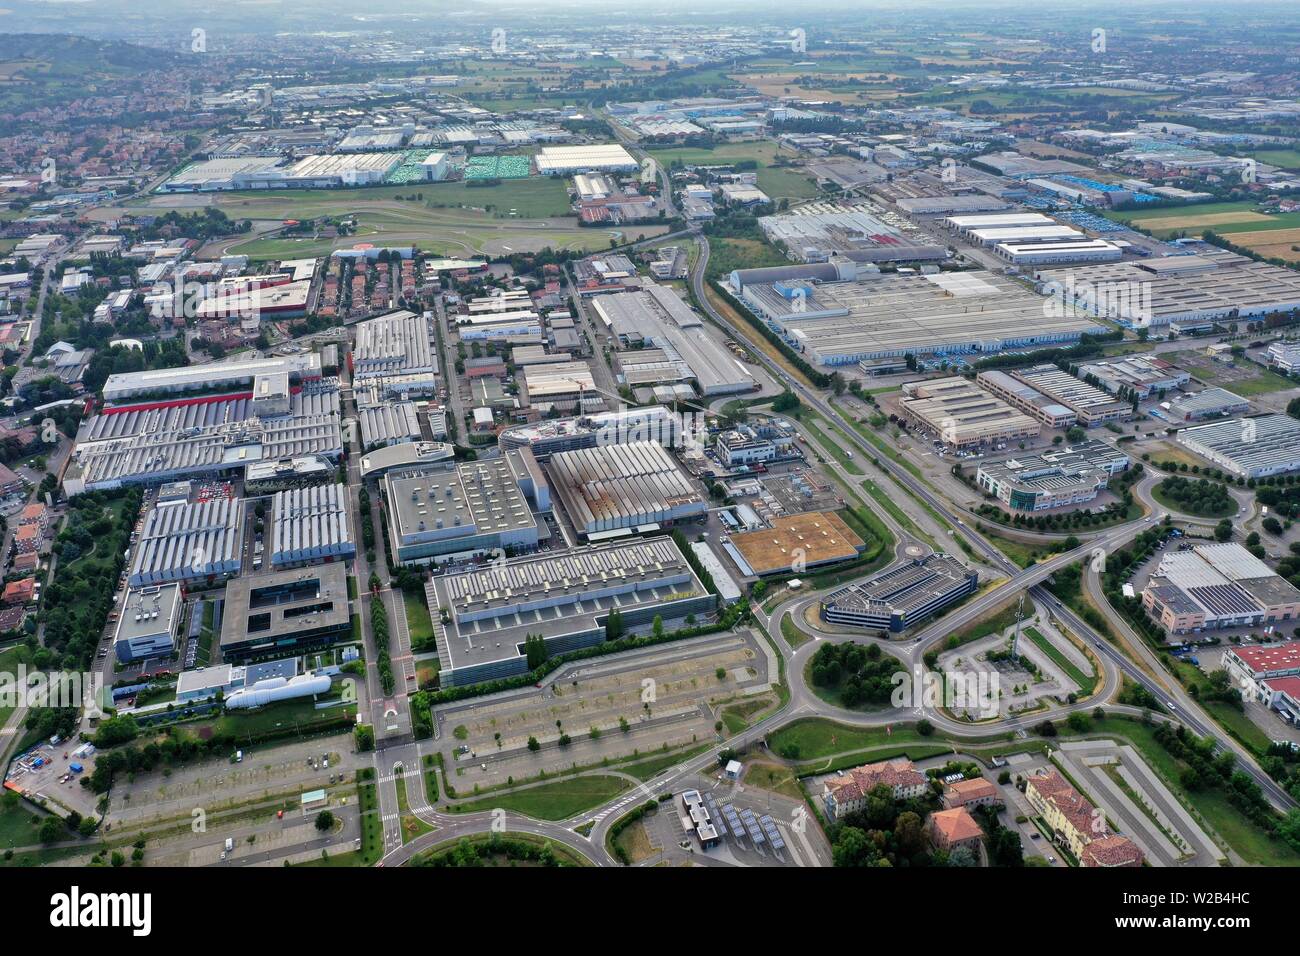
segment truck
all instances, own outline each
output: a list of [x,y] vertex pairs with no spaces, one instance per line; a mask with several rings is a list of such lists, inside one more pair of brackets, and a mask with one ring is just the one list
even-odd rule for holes
[[228,853],[233,851],[234,842],[232,838],[229,837],[225,839],[224,846],[224,850]]
[[78,762],[73,762],[69,765],[69,769],[74,773],[79,773],[83,772],[83,765]]

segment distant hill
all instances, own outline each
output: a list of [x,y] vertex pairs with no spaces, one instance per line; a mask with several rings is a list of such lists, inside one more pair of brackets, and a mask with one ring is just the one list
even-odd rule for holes
[[79,78],[109,77],[177,65],[183,56],[113,40],[94,40],[76,36],[53,34],[0,34],[0,75],[6,80],[71,80]]

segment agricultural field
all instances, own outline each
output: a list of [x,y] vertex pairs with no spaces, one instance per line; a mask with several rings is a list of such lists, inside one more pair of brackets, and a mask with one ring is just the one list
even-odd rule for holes
[[1255,204],[1248,201],[1234,202],[1193,204],[1185,207],[1148,210],[1130,210],[1105,213],[1109,218],[1144,229],[1158,238],[1165,239],[1181,235],[1198,236],[1207,229],[1232,238],[1237,243],[1236,234],[1279,230],[1288,231],[1300,229],[1300,214],[1269,215],[1255,211]]
[[1257,161],[1289,170],[1300,170],[1300,150],[1294,149],[1278,149],[1274,150],[1261,150],[1251,154]]
[[1233,244],[1247,249],[1263,258],[1272,259],[1280,259],[1291,262],[1300,262],[1300,228],[1294,228],[1230,233],[1230,240]]

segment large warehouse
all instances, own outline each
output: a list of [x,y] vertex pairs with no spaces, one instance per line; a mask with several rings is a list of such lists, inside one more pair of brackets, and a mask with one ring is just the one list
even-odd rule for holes
[[353,373],[356,381],[364,383],[370,380],[398,376],[419,376],[428,380],[430,387],[435,387],[438,362],[431,344],[431,330],[428,318],[405,310],[357,323],[355,327],[356,340],[352,352]]
[[701,396],[710,396],[755,389],[754,378],[744,364],[708,329],[700,316],[671,288],[647,282],[642,291],[600,295],[591,299],[592,307],[607,328],[625,345],[651,344],[666,353],[669,359],[683,362],[689,367]]
[[1180,444],[1239,477],[1250,479],[1282,474],[1300,470],[1300,421],[1283,414],[1266,414],[1251,418],[1229,419],[1191,427],[1180,430],[1176,438]]
[[609,445],[553,454],[547,467],[557,494],[577,533],[588,536],[604,532],[639,528],[649,525],[668,525],[704,516],[707,511],[707,503],[665,449],[655,442],[644,441],[629,444]]
[[1139,328],[1166,325],[1173,322],[1243,321],[1273,313],[1300,309],[1300,273],[1237,255],[1202,242],[1185,246],[1196,252],[1131,262],[1037,270],[1034,275],[1042,290],[1060,296],[1095,315],[1108,317]]
[[351,533],[346,486],[336,483],[306,486],[278,492],[273,497],[270,522],[271,565],[276,568],[350,558],[355,554],[356,546]]
[[153,397],[199,391],[210,392],[216,388],[251,391],[257,377],[285,374],[293,386],[322,377],[320,353],[308,352],[290,355],[248,360],[233,360],[174,368],[113,374],[106,379],[102,391],[105,402],[121,403],[133,398]]
[[638,163],[623,146],[616,144],[603,144],[599,145],[546,147],[540,149],[535,158],[535,164],[538,172],[543,175],[570,175],[587,172],[633,172],[640,168]]
[[255,397],[228,398],[164,403],[97,415],[82,423],[73,456],[65,471],[63,485],[68,496],[96,490],[109,490],[131,484],[150,484],[192,477],[242,474],[250,463],[320,456],[337,462],[343,448],[338,389],[324,384],[312,384],[289,396],[288,413],[260,418]]
[[517,559],[475,571],[433,577],[426,586],[428,606],[446,611],[445,638],[437,642],[442,686],[460,686],[522,674],[528,671],[525,638],[539,634],[552,655],[602,643],[610,611],[617,609],[626,628],[647,625],[657,616],[667,620],[706,613],[715,607],[716,596],[708,592],[669,536]]
[[905,383],[902,388],[904,395],[899,401],[900,409],[910,421],[927,431],[953,450],[970,450],[985,447],[1003,447],[1007,442],[1036,438],[1041,432],[1041,426],[1035,418],[1016,409],[964,378],[954,376],[935,380]]
[[773,519],[771,528],[731,534],[731,540],[723,546],[744,575],[801,574],[812,568],[855,558],[866,545],[835,512],[807,512]]
[[1082,425],[1089,427],[1131,417],[1132,409],[1130,404],[1118,400],[1109,393],[1091,385],[1049,363],[1008,372],[990,371],[980,373],[976,381],[994,395],[1030,413],[1052,427],[1069,426],[1073,421],[1062,422],[1056,409],[1063,407]]
[[754,312],[769,321],[792,346],[806,353],[813,362],[834,366],[852,364],[868,359],[989,352],[1010,348],[1032,348],[1077,342],[1082,334],[1106,331],[1097,320],[1073,308],[1045,309],[1043,300],[1006,277],[988,272],[940,272],[926,275],[868,274],[853,281],[810,282],[795,280],[745,284],[741,296]]
[[805,203],[785,213],[759,218],[758,224],[769,241],[783,246],[791,258],[805,262],[821,262],[835,255],[843,255],[857,262],[893,262],[940,261],[948,258],[948,249],[931,241],[901,217],[887,212],[866,201],[821,200]]
[[550,509],[549,486],[528,449],[512,449],[498,458],[454,464],[424,466],[404,471],[390,471],[384,478],[390,544],[398,564],[428,563],[451,557],[536,548],[539,541],[539,525],[529,508],[530,497],[541,512]]
[[1239,544],[1227,543],[1201,546],[1164,555],[1142,593],[1144,609],[1171,635],[1232,627],[1251,627],[1277,625],[1300,618],[1300,591]]
[[196,502],[183,500],[160,502],[146,516],[134,551],[128,583],[133,588],[174,582],[185,583],[238,574],[241,566],[243,536],[242,501],[232,497],[220,497]]
[[822,615],[828,622],[896,633],[902,632],[951,603],[975,591],[978,586],[978,575],[951,556],[939,553],[914,560],[885,571],[862,583],[852,584],[831,593],[822,602]]

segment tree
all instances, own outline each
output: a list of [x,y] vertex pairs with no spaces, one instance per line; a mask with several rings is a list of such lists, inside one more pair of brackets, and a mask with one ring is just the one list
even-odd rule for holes
[[527,744],[529,751],[536,752],[540,750],[540,744],[534,736],[530,736],[528,739]]
[[929,736],[933,734],[934,728],[930,721],[923,718],[918,721],[916,727],[917,733],[923,736]]
[[38,831],[38,837],[43,844],[48,844],[56,842],[64,835],[64,823],[58,816],[47,816],[42,822]]
[[369,725],[357,725],[354,732],[355,739],[358,752],[366,752],[374,750],[375,744],[374,728]]
[[331,811],[327,810],[323,810],[315,817],[315,828],[321,832],[326,832],[332,829],[335,823],[335,818]]
[[653,635],[656,639],[664,636],[664,625],[662,617],[659,615],[655,615],[652,625],[652,631]]
[[622,635],[624,629],[621,612],[617,608],[610,611],[606,624],[606,639],[611,641],[619,639]]

